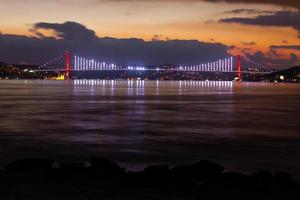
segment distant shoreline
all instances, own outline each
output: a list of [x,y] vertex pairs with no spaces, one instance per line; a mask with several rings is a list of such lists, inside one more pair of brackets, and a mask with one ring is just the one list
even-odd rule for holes
[[[66,79],[77,80],[93,79],[110,80],[146,80],[187,81],[191,80],[198,81],[234,81],[238,79],[236,73],[236,72],[225,73],[209,71],[190,71],[192,72],[164,71],[160,72],[154,71],[107,71],[94,71],[70,72],[70,77],[63,72],[59,72],[51,71],[47,72],[43,71],[37,71],[35,66],[3,64],[0,63],[0,79],[21,79],[36,80],[34,79],[43,80],[62,80]],[[287,69],[278,71],[274,70],[265,74],[262,71],[262,74],[256,74],[256,72],[248,73],[243,73],[241,79],[245,82],[277,82],[296,83],[300,83],[300,67],[294,67]]]
[[299,84],[300,82],[268,82],[250,81],[243,81],[239,82],[235,81],[231,81],[213,80],[170,80],[152,80],[134,79],[128,79],[130,80],[124,79],[80,79],[62,80],[44,79],[6,79],[0,78],[0,81],[47,81],[52,82],[50,81],[57,82],[65,82],[84,81],[88,81],[86,82],[95,81],[105,81],[110,82],[108,81],[132,82],[136,81],[155,82],[198,82],[222,82],[241,83],[248,83],[267,84]]

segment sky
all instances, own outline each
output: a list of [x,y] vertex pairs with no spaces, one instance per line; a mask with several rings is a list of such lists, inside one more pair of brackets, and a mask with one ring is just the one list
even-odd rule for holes
[[280,68],[288,67],[299,64],[300,58],[300,0],[159,0],[39,0],[0,0],[0,61],[5,62],[41,64],[67,48],[78,54],[95,57],[120,64],[143,64],[147,65],[168,63],[177,64],[194,64],[220,58],[224,56],[242,54],[263,64]]

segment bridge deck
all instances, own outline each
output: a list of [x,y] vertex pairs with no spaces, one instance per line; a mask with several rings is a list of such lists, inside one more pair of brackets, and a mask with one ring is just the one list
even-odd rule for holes
[[[154,69],[137,70],[121,69],[104,69],[98,70],[94,69],[80,70],[76,70],[72,69],[69,71],[78,72],[97,71],[128,71],[137,72],[135,71],[142,72],[151,71],[155,71],[159,72],[160,71],[179,72],[203,72],[222,73],[238,73],[238,71],[219,71],[201,70],[189,70],[171,69],[158,69],[160,70]],[[49,71],[58,72],[64,72],[67,70],[65,69],[48,69],[44,70],[34,70],[32,71],[39,72],[51,72]],[[274,72],[267,72],[249,71],[241,71],[241,73],[255,74],[271,74]]]

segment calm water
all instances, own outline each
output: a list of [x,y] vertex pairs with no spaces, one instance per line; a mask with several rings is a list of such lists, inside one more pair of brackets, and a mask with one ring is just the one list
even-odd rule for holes
[[106,81],[78,80],[73,82],[39,81],[12,81],[0,80],[0,167],[2,168],[10,161],[25,157],[49,157],[59,160],[86,160],[91,156],[96,155],[109,158],[133,168],[138,168],[150,163],[189,163],[196,160],[205,159],[213,160],[225,165],[230,170],[252,171],[258,169],[287,170],[300,177],[300,85],[294,84],[278,84],[181,81],[168,82],[162,81]]

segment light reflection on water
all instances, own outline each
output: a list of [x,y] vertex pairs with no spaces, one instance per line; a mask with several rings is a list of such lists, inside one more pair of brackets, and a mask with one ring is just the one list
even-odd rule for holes
[[0,81],[0,154],[1,166],[14,159],[24,157],[52,157],[56,159],[67,160],[87,159],[91,156],[96,155],[107,157],[133,167],[137,167],[147,163],[154,163],[163,162],[171,164],[182,162],[189,162],[200,159],[209,159],[225,164],[228,168],[244,170],[263,168],[278,170],[287,170],[299,175],[300,162],[298,158],[300,151],[299,119],[300,115],[300,86],[288,84],[216,82],[204,81],[141,81],[87,80],[61,81],[45,81],[21,80],[19,81]]
[[[109,95],[113,96],[118,95],[125,95],[121,89],[126,86],[127,90],[127,95],[130,96],[135,95],[139,96],[148,95],[171,95],[169,94],[178,95],[183,95],[183,90],[185,89],[184,94],[189,94],[189,88],[196,87],[202,89],[197,91],[200,93],[214,92],[221,93],[232,93],[233,82],[223,81],[156,81],[132,80],[126,81],[104,80],[74,80],[73,84],[74,86],[74,93],[79,95],[83,92],[87,92],[93,95]],[[195,90],[190,94],[195,94]],[[155,87],[155,93],[153,92]],[[162,88],[163,92],[160,92]],[[116,92],[116,87],[118,89]]]

